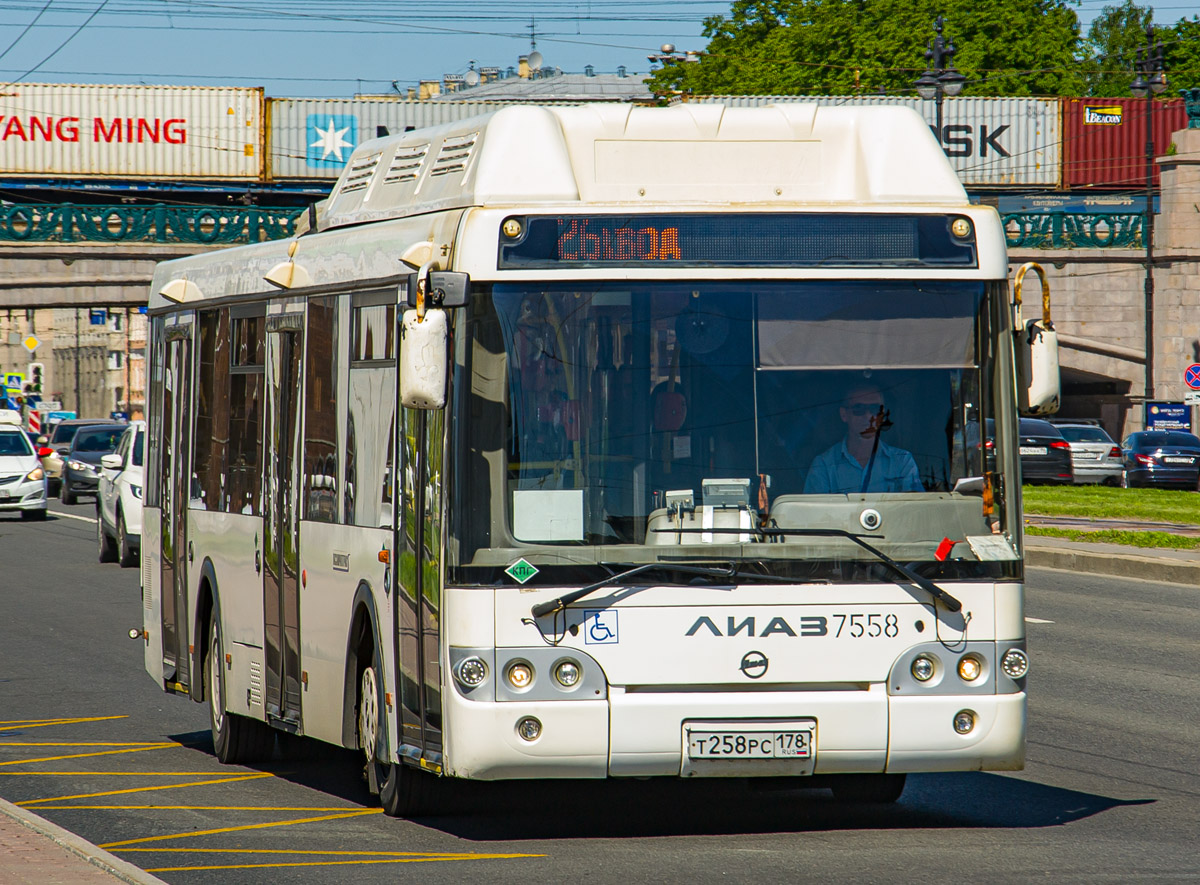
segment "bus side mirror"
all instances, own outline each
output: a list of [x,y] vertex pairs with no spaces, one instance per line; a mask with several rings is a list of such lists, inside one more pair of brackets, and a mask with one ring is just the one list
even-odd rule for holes
[[420,310],[410,309],[403,312],[401,331],[400,376],[401,402],[404,407],[429,410],[440,409],[445,406],[448,368],[448,325],[446,311],[438,309]]
[[[1014,288],[1015,315],[1014,332],[1014,350],[1019,412],[1023,416],[1042,417],[1058,412],[1061,395],[1057,335],[1051,320],[1049,286],[1041,265],[1031,262],[1022,266],[1017,273]],[[1043,305],[1042,318],[1023,322],[1021,315],[1021,289],[1025,274],[1032,269],[1041,279]]]
[[[469,277],[466,273],[443,271],[430,271],[427,276],[427,297],[426,302],[429,307],[439,307],[448,308],[465,306],[467,301]],[[419,272],[408,275],[407,302],[409,307],[416,308]]]

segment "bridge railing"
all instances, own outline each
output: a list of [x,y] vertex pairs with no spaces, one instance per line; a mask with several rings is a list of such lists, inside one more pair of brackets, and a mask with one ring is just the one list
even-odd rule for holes
[[0,204],[0,242],[142,242],[217,245],[259,242],[290,237],[294,232],[296,220],[307,210],[299,208],[183,206],[160,204],[137,206],[111,205],[61,204]]
[[1135,249],[1144,248],[1143,235],[1144,213],[1107,213],[1027,212],[1001,214],[1008,246],[1037,249],[1095,249],[1118,248]]

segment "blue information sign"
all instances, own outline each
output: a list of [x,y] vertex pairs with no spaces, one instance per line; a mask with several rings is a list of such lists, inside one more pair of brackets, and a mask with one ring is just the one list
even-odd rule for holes
[[1182,403],[1150,402],[1146,404],[1146,418],[1145,425],[1147,430],[1191,432],[1191,406]]
[[89,322],[93,325],[104,325],[107,321],[107,310],[103,308],[93,308],[89,310]]

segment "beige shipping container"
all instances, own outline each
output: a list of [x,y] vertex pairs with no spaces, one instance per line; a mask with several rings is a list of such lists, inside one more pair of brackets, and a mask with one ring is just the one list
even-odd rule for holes
[[134,179],[160,178],[232,180],[261,179],[263,171],[263,92],[262,88],[16,83],[0,92],[0,174],[8,176],[59,176]]

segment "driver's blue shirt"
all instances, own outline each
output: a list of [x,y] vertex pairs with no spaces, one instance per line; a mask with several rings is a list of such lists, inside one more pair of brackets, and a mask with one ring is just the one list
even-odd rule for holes
[[[858,493],[862,491],[867,468],[850,455],[844,439],[814,458],[806,478],[804,494],[837,493]],[[865,492],[895,492],[924,491],[914,459],[908,451],[880,442],[871,469],[870,480]]]

